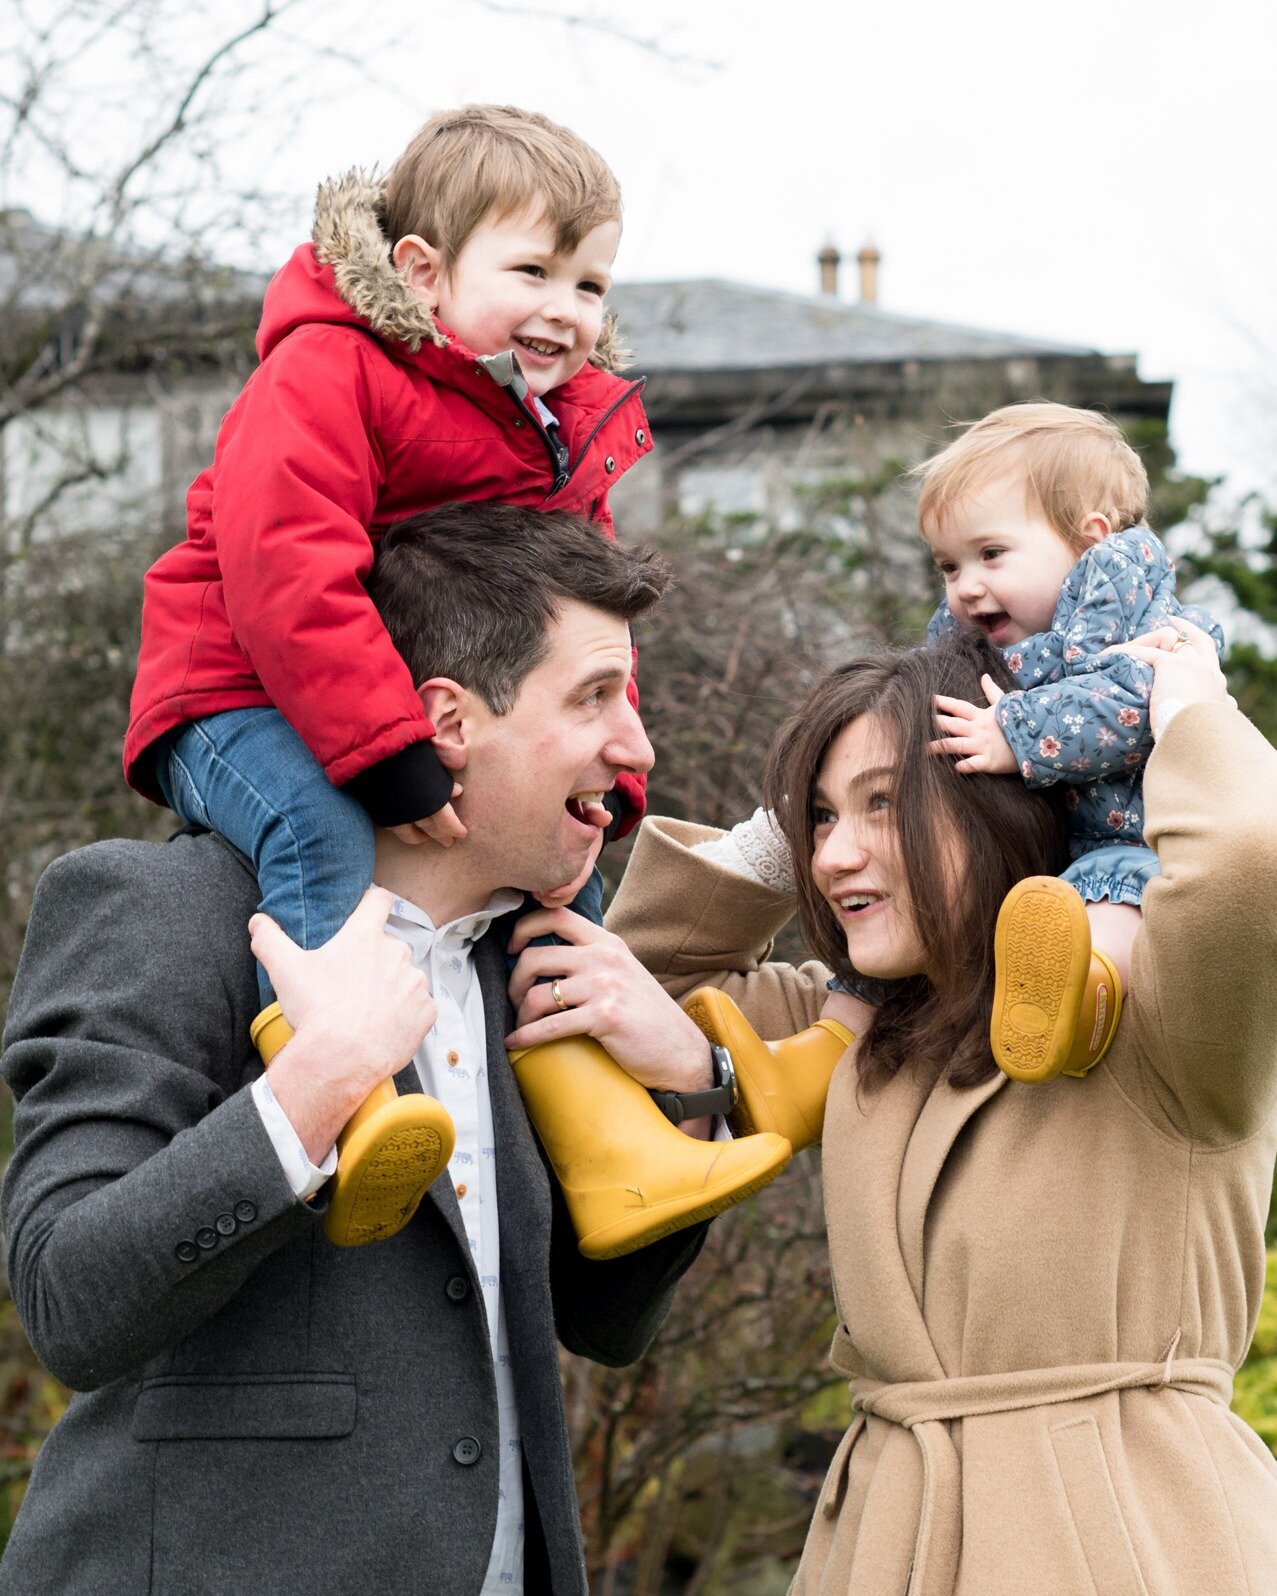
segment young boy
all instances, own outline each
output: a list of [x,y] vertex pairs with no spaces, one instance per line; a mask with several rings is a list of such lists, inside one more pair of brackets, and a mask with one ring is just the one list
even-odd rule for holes
[[[604,302],[622,224],[619,188],[604,161],[576,135],[537,114],[482,104],[436,115],[419,132],[382,183],[355,171],[319,189],[313,243],[300,247],[267,288],[257,343],[261,363],[223,420],[212,464],[189,490],[187,540],[162,556],[147,575],[139,665],[124,756],[129,781],[191,822],[218,830],[255,862],[265,910],[304,948],[327,942],[372,882],[374,823],[408,842],[450,845],[466,833],[450,801],[461,792],[431,746],[434,729],[364,587],[380,535],[395,521],[452,501],[487,499],[584,515],[611,536],[608,489],[651,446],[638,381],[622,381]],[[441,1104],[418,1093],[399,1099],[389,1082],[344,1132],[325,1229],[345,1245],[392,1235],[406,1221],[451,1150],[453,1126]],[[574,795],[577,819],[621,835],[643,812],[643,778],[623,772],[615,793]],[[264,974],[254,1040],[268,1057],[290,1036]],[[596,872],[574,907],[601,919],[601,882]]]
[[[1104,1055],[1116,1028],[1145,884],[1159,871],[1156,856],[1143,842],[1142,773],[1153,742],[1148,719],[1152,668],[1111,647],[1181,619],[1208,630],[1222,652],[1222,631],[1208,613],[1178,603],[1171,558],[1144,522],[1149,491],[1146,470],[1115,424],[1094,412],[1048,403],[1010,405],[985,417],[913,473],[922,482],[918,522],[944,581],[946,597],[927,629],[932,642],[957,625],[977,626],[1001,650],[1021,689],[1003,694],[986,678],[987,705],[939,699],[933,753],[956,756],[959,773],[1019,774],[1032,787],[1065,783],[1073,862],[1062,878],[1029,878],[1009,893],[998,920],[991,1042],[997,1063],[1010,1077],[1027,1082],[1087,1073]],[[864,1031],[884,984],[867,980],[856,994],[833,990],[818,1031],[762,1047],[718,993],[697,993],[688,1007],[710,1037],[731,1047],[744,1100],[782,1097],[815,1124],[843,1035]],[[713,846],[727,865],[775,885],[788,874],[785,846],[761,811]],[[736,1123],[772,1129],[781,1122],[769,1112]]]

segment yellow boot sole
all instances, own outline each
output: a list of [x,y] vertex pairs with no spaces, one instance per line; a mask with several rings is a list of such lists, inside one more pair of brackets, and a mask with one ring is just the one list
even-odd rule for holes
[[334,1176],[323,1228],[329,1240],[338,1246],[351,1247],[391,1238],[411,1220],[424,1194],[448,1163],[455,1143],[455,1129],[450,1115],[438,1100],[418,1092],[399,1095],[392,1081],[385,1081],[366,1099],[338,1138],[338,1167]]
[[[455,1127],[444,1105],[421,1092],[399,1096],[392,1080],[381,1083],[355,1112],[338,1138],[338,1163],[323,1224],[326,1235],[337,1246],[358,1246],[392,1237],[410,1221],[427,1189],[447,1164],[455,1144]],[[267,1065],[294,1034],[277,1002],[263,1010],[251,1024],[251,1039]]]
[[[1082,1076],[1102,1055],[1113,1035],[1121,1005],[1120,984],[1108,959],[1092,953],[1090,928],[1084,903],[1074,887],[1053,877],[1030,877],[1014,886],[1002,904],[995,933],[996,980],[990,1030],[991,1045],[997,1065],[1012,1079],[1033,1084],[1063,1073]],[[1085,1036],[1078,1035],[1080,1021],[1088,1029]]]

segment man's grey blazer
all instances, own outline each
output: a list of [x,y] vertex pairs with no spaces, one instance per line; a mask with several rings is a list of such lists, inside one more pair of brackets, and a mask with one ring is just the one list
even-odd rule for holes
[[[247,1036],[258,998],[245,925],[257,902],[256,883],[242,858],[213,836],[182,834],[166,845],[104,842],[55,861],[39,886],[6,1024],[3,1074],[16,1095],[15,1150],[2,1195],[12,1293],[40,1361],[78,1393],[43,1447],[0,1569],[0,1591],[17,1596],[197,1596],[249,1591],[267,1596],[475,1596],[483,1582],[497,1511],[498,1411],[482,1295],[450,1182],[437,1180],[412,1223],[392,1241],[345,1251],[326,1242],[317,1206],[294,1199],[247,1089],[259,1069]],[[529,1125],[501,1041],[511,1023],[500,947],[491,935],[476,952],[485,1001],[500,1203],[503,1294],[523,1441],[528,1529],[527,1596],[583,1596],[586,1586],[555,1342],[608,1365],[632,1361],[647,1347],[704,1235],[703,1226],[614,1263],[585,1262]],[[399,1089],[417,1085],[411,1065]]]

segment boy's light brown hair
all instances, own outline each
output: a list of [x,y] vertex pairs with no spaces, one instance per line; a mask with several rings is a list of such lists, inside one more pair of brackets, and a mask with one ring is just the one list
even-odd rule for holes
[[939,530],[958,503],[997,480],[1019,477],[1024,481],[1027,507],[1039,512],[1071,549],[1080,555],[1088,545],[1081,528],[1089,515],[1104,514],[1113,533],[1145,520],[1149,488],[1146,468],[1114,422],[1095,412],[1052,403],[1024,403],[1002,407],[970,426],[956,441],[909,473],[922,483],[917,517],[924,537],[929,538]]
[[420,129],[386,176],[385,229],[392,244],[411,233],[419,235],[441,252],[444,270],[450,270],[472,232],[487,216],[500,219],[529,209],[542,212],[554,231],[556,251],[569,253],[596,225],[622,217],[618,182],[602,158],[577,135],[540,114],[508,106],[474,104],[436,114]]

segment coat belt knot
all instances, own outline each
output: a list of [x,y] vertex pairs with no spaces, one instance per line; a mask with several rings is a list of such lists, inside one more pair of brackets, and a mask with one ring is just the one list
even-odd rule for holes
[[1178,1334],[1169,1353],[1156,1361],[1099,1363],[891,1383],[869,1379],[855,1363],[850,1337],[841,1327],[834,1338],[830,1364],[850,1381],[855,1417],[842,1451],[841,1467],[826,1489],[841,1501],[853,1444],[867,1417],[882,1419],[910,1431],[920,1449],[923,1467],[922,1509],[917,1533],[908,1596],[950,1596],[955,1587],[961,1544],[961,1466],[948,1427],[955,1420],[970,1421],[1012,1411],[1079,1400],[1128,1389],[1167,1387],[1229,1405],[1234,1371],[1225,1361],[1209,1358],[1177,1359]]

